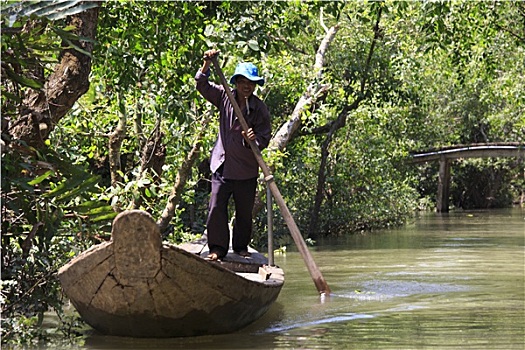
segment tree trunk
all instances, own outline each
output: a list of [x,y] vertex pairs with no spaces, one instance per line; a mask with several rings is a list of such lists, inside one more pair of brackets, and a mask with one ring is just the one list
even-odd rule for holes
[[[332,124],[332,125],[321,147],[321,161],[319,166],[316,193],[314,199],[314,203],[310,215],[310,221],[307,234],[309,238],[315,239],[317,235],[319,213],[324,196],[323,195],[327,172],[326,168],[330,145],[335,133],[346,125],[346,119],[348,114],[351,109],[347,105]],[[357,108],[359,102],[355,103],[351,107]]]
[[[44,142],[62,117],[71,109],[73,105],[89,88],[89,76],[91,69],[91,57],[72,48],[62,50],[60,55],[61,59],[54,69],[52,74],[46,79],[42,76],[37,78],[46,82],[41,90],[28,89],[23,100],[20,116],[11,129],[11,134],[14,139],[18,139],[38,149],[44,147]],[[99,11],[98,7],[68,17],[68,24],[77,27],[71,32],[79,36],[95,39]],[[92,54],[94,44],[90,41],[79,41],[74,44]]]
[[[360,91],[352,104],[345,106],[334,121],[327,125],[329,129],[321,149],[321,160],[318,174],[318,178],[316,190],[316,194],[314,200],[314,204],[311,210],[310,221],[307,232],[309,238],[316,239],[318,228],[319,215],[324,196],[323,195],[326,179],[326,166],[329,153],[329,148],[335,133],[346,125],[346,120],[349,112],[356,109],[364,98],[365,94],[366,84],[368,80],[368,71],[369,73],[371,59],[374,51],[375,45],[380,36],[380,29],[379,25],[382,11],[380,7],[378,12],[374,29],[374,37],[370,47],[361,82]],[[320,129],[325,129],[325,127],[321,127]]]

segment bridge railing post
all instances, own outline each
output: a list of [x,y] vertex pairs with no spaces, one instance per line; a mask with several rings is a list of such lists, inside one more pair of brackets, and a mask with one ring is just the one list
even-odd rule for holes
[[450,178],[450,160],[445,157],[446,156],[441,155],[439,162],[439,170],[438,191],[436,204],[436,208],[437,212],[449,212],[449,200]]

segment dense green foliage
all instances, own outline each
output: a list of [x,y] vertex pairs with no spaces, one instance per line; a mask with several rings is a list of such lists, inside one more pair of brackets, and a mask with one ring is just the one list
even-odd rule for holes
[[[457,144],[488,142],[524,142],[525,128],[525,6],[518,2],[277,2],[170,2],[116,1],[103,3],[98,22],[90,89],[53,131],[46,148],[33,155],[2,152],[2,342],[24,342],[45,337],[44,333],[25,333],[40,323],[44,311],[52,307],[62,316],[60,288],[54,276],[57,269],[80,250],[108,236],[109,224],[116,211],[138,206],[158,217],[167,203],[177,172],[192,146],[198,141],[203,149],[172,221],[171,241],[179,241],[203,232],[207,206],[206,159],[216,137],[216,123],[207,121],[209,113],[216,113],[195,91],[193,78],[202,61],[202,53],[211,46],[219,49],[227,77],[241,59],[255,61],[268,82],[257,94],[269,105],[275,131],[288,120],[298,101],[317,75],[313,68],[317,49],[329,26],[340,26],[326,54],[321,83],[330,87],[301,118],[301,127],[282,152],[264,153],[267,160],[275,167],[275,179],[300,229],[308,230],[323,152],[326,148],[325,178],[316,233],[337,235],[401,224],[418,208],[430,209],[436,192],[437,164],[414,166],[407,162],[411,151]],[[2,129],[16,120],[24,89],[41,88],[41,82],[17,78],[4,68],[4,56],[28,70],[36,61],[39,66],[52,71],[67,29],[61,21],[40,18],[47,25],[30,36],[2,32]],[[455,205],[467,208],[511,205],[524,190],[523,160],[473,160],[457,162],[451,196]],[[166,147],[166,157],[160,175],[140,167],[141,150],[159,129]],[[112,183],[109,173],[108,137],[123,120],[126,133],[122,145],[120,179]],[[255,246],[264,245],[265,212],[261,212],[256,221]],[[276,212],[277,239],[282,245],[289,243],[286,227]],[[328,140],[327,130],[344,113],[344,122]],[[13,27],[22,27],[28,19],[20,15]],[[7,27],[6,13],[2,11],[2,28]]]

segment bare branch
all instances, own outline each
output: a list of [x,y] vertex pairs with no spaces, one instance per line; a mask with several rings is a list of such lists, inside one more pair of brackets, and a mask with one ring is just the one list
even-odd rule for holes
[[324,20],[324,14],[323,7],[321,7],[320,12],[320,23],[322,27],[325,31],[326,34],[329,30],[329,28],[325,25]]
[[276,134],[272,139],[269,146],[269,150],[283,150],[291,139],[301,124],[301,116],[310,106],[316,102],[319,97],[327,92],[329,88],[329,85],[321,84],[322,76],[326,53],[330,44],[334,38],[340,26],[336,25],[328,30],[319,47],[316,54],[316,59],[314,65],[314,69],[315,75],[312,81],[297,103],[290,117],[286,123],[284,123]]
[[365,69],[362,76],[360,94],[363,95],[365,90],[365,85],[368,80],[368,75],[370,70],[370,66],[371,60],[375,47],[376,43],[381,35],[381,30],[379,26],[380,21],[382,13],[382,7],[380,7],[377,15],[376,22],[374,28],[374,36],[369,51],[365,66]]
[[109,150],[108,154],[109,158],[109,163],[111,178],[111,183],[113,187],[122,180],[119,171],[121,170],[120,151],[122,143],[126,136],[126,129],[127,119],[125,113],[121,112],[119,116],[119,121],[117,126],[114,131],[110,134],[109,141]]
[[174,186],[173,187],[166,206],[157,222],[161,233],[165,232],[169,224],[175,213],[175,209],[179,202],[187,181],[191,173],[192,166],[200,154],[202,138],[206,129],[205,127],[208,123],[211,117],[211,111],[208,111],[206,117],[201,122],[200,132],[196,136],[193,146],[180,168],[177,174]]

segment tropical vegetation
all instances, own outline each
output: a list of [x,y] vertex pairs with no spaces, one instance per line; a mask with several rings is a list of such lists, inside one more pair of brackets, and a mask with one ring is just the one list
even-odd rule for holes
[[[67,336],[74,335],[79,320],[62,312],[63,298],[56,276],[57,270],[76,254],[92,245],[110,238],[111,221],[119,211],[142,208],[158,219],[165,239],[174,242],[189,240],[203,234],[209,188],[207,158],[217,135],[216,111],[195,92],[194,75],[202,63],[202,53],[211,47],[222,50],[219,59],[227,76],[239,61],[254,61],[268,82],[257,93],[271,109],[274,134],[270,147],[263,153],[287,204],[305,238],[361,232],[403,224],[418,210],[433,209],[437,185],[437,164],[411,165],[410,152],[459,144],[510,142],[523,144],[525,132],[525,3],[517,1],[359,2],[346,1],[174,2],[115,1],[103,2],[58,1],[2,1],[1,163],[2,269],[1,300],[3,344],[48,342],[51,335],[43,329],[44,312],[55,311],[60,320],[57,331]],[[454,168],[451,201],[456,208],[482,208],[512,205],[524,201],[525,175],[523,159],[475,159],[458,161]],[[261,182],[256,210],[254,245],[264,246],[266,215],[264,207],[266,190]],[[283,246],[291,242],[284,222],[275,210],[276,241]]]

